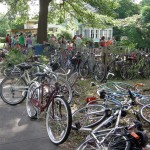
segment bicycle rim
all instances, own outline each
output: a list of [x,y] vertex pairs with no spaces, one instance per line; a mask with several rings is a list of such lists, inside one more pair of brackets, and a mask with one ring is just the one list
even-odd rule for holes
[[69,82],[71,87],[73,87],[78,78],[78,72],[75,72],[69,77],[68,82]]
[[89,105],[82,108],[74,112],[72,116],[72,127],[73,129],[77,129],[77,125],[78,125],[82,128],[93,127],[100,123],[105,117],[106,116],[105,111],[105,107],[103,105],[99,105],[89,104]]
[[97,64],[94,69],[94,76],[95,80],[99,82],[103,81],[104,77],[105,79],[105,73],[106,75],[105,70],[105,66],[102,64]]
[[34,82],[29,86],[28,93],[26,103],[26,107],[27,113],[30,118],[37,118],[37,108],[35,107],[33,102],[31,101],[33,100],[37,102],[38,102],[39,98],[39,88],[38,90],[39,85],[38,82]]
[[140,114],[142,118],[142,119],[149,123],[150,123],[150,104],[143,106],[140,110]]
[[80,75],[83,77],[87,77],[89,73],[89,68],[88,63],[83,63],[85,64],[81,64],[80,67]]
[[68,101],[66,102],[71,103],[72,99],[72,91],[71,86],[70,86],[68,81],[65,79],[59,76],[58,79],[58,81],[57,81],[60,85],[60,87],[59,94],[63,96],[64,96],[64,98]]
[[71,110],[69,105],[64,99],[60,97],[56,97],[53,102],[51,102],[48,108],[46,118],[46,126],[48,134],[49,137],[51,141],[55,144],[60,144],[66,141],[70,133],[71,129],[72,119]]
[[114,137],[112,137],[108,145],[108,150],[130,150],[130,146],[131,148],[130,143],[130,142],[128,138],[125,136],[120,136],[114,135]]
[[136,102],[140,105],[145,105],[150,104],[150,95],[142,95],[142,97],[138,98],[140,97],[136,97]]
[[27,94],[27,85],[24,79],[23,78],[13,77],[7,77],[5,78],[4,78],[0,85],[0,91],[2,100],[8,104],[13,105],[19,104],[20,103],[26,98]]
[[[97,143],[95,139],[91,137],[87,136],[86,140],[79,145],[77,149],[78,150],[108,150],[106,145],[105,147],[105,144],[101,144],[101,145]],[[103,136],[99,135],[95,137],[99,140],[97,141],[99,141],[103,140],[104,136],[103,134]]]

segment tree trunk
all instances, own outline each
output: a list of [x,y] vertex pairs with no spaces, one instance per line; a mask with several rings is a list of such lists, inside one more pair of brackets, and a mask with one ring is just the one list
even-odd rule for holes
[[47,40],[47,23],[48,13],[48,9],[49,3],[53,0],[39,0],[39,8],[40,6],[39,13],[38,27],[37,36],[37,43],[43,44],[44,43],[42,42]]

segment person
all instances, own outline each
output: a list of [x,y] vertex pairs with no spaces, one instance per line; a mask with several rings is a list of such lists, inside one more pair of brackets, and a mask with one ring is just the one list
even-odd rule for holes
[[32,47],[32,40],[31,35],[28,35],[27,39],[26,40],[26,44],[28,48]]
[[73,43],[70,41],[68,41],[67,45],[67,49],[70,51],[74,50],[73,49]]
[[9,49],[9,45],[10,41],[9,34],[7,34],[5,40],[6,45],[6,49]]
[[115,45],[117,44],[117,42],[114,36],[112,39],[112,44]]
[[108,39],[106,43],[106,45],[108,48],[111,44],[112,46],[112,41],[109,36]]
[[16,45],[16,36],[14,36],[16,35],[12,36],[11,41],[11,46],[13,49]]
[[22,32],[21,33],[19,37],[19,44],[21,48],[25,46],[25,39]]
[[78,35],[75,40],[75,43],[77,50],[80,50],[82,42],[82,40],[80,36],[81,35]]
[[32,45],[34,46],[36,44],[37,38],[35,33],[32,37]]
[[66,49],[66,40],[64,36],[62,34],[60,41],[59,39],[60,47],[62,51]]
[[102,36],[100,40],[100,46],[102,47],[106,47],[106,45],[105,36]]

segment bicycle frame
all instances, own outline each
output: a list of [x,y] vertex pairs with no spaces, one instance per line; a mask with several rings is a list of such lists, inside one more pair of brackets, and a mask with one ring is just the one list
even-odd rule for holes
[[[58,93],[59,92],[55,89],[53,90],[51,94],[49,93],[51,92],[47,92],[50,94],[48,99],[47,100],[46,104],[44,105],[43,106],[44,102],[44,88],[45,86],[48,87],[47,85],[49,84],[41,84],[40,86],[35,89],[31,97],[32,100],[31,100],[33,104],[35,107],[39,107],[40,109],[40,113],[43,112],[47,107],[48,109],[49,104],[53,101],[55,97]],[[39,99],[37,100],[34,99],[33,96],[36,90],[38,90]],[[41,90],[41,94],[40,92]]]

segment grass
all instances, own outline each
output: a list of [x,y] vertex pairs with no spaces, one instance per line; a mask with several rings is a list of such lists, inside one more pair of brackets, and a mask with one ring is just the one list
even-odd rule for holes
[[[73,99],[73,103],[76,103],[77,105],[81,105],[85,103],[86,98],[90,96],[94,96],[98,97],[96,93],[97,87],[95,86],[91,87],[90,84],[91,82],[95,82],[94,80],[90,79],[85,79],[83,80],[79,80],[78,83],[81,87],[82,91],[80,91],[80,97],[74,97]],[[69,146],[69,150],[73,150],[77,148],[80,143],[85,140],[86,136],[90,133],[88,132],[76,131],[72,130],[67,141],[61,145],[60,144],[60,149],[67,149]],[[148,90],[148,94],[150,94],[150,79],[146,80],[147,79],[142,79],[126,80],[117,79],[113,80],[110,81],[114,81],[127,83],[133,85],[137,83],[141,83],[145,84],[145,86],[141,88],[144,90]],[[121,122],[124,121],[130,124],[135,119],[132,113],[131,114],[129,110],[127,117],[121,119]],[[150,137],[149,132],[148,134],[149,128],[148,126],[144,124],[144,128],[147,132],[149,137]]]

